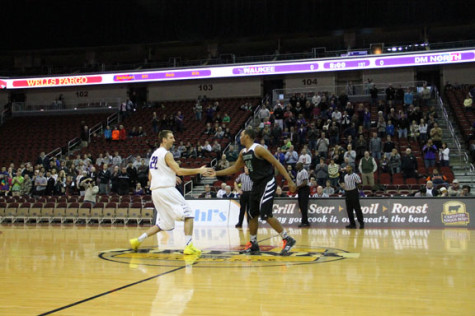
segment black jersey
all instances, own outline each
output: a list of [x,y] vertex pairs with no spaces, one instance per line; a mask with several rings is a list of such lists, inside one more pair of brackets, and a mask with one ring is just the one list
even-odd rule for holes
[[249,175],[252,181],[256,183],[262,180],[267,179],[274,174],[274,169],[272,164],[266,160],[261,158],[256,157],[255,152],[254,153],[256,147],[261,145],[255,143],[248,149],[244,149],[242,155],[244,162],[246,166],[249,170]]

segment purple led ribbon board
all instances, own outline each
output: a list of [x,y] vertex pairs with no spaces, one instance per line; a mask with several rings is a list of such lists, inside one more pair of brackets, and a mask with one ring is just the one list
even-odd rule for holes
[[280,65],[258,65],[241,67],[233,68],[231,72],[235,75],[253,75],[272,74],[293,72],[308,71],[312,71],[317,70],[319,66],[318,63],[294,63],[296,64]]
[[428,54],[420,55],[404,57],[395,57],[379,58],[375,60],[375,65],[381,67],[385,67],[407,65],[434,64],[432,63],[446,63],[466,61],[474,60],[475,56],[475,52],[446,52],[448,53]]
[[113,80],[118,82],[131,81],[153,80],[174,79],[189,79],[203,77],[209,77],[211,74],[211,70],[207,69],[199,69],[201,70],[183,71],[176,71],[156,72],[142,73],[136,74],[132,74],[114,75]]

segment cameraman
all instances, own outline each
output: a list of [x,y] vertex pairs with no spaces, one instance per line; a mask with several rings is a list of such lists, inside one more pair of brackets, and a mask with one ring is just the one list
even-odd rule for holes
[[96,195],[97,195],[99,191],[99,187],[95,184],[92,178],[87,178],[82,181],[81,180],[81,184],[85,189],[85,193],[84,202],[88,202],[91,203],[92,207],[94,207],[96,203]]

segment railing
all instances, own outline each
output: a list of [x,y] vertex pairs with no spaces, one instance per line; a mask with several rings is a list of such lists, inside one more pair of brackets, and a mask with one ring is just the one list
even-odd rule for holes
[[62,155],[62,149],[63,148],[59,147],[46,154],[47,157],[54,157],[59,156],[60,159]]
[[470,162],[467,155],[465,151],[463,151],[460,142],[456,136],[454,127],[453,126],[448,116],[448,115],[447,111],[439,94],[439,91],[435,88],[436,95],[437,107],[441,110],[442,114],[443,117],[447,125],[448,129],[449,132],[453,142],[454,143],[458,153],[458,158],[459,156],[462,163],[463,161],[467,167],[469,163]]
[[107,122],[106,120],[107,125],[105,126],[111,126],[112,124],[113,123],[118,122],[119,118],[119,116],[117,112],[115,113],[114,113],[107,117]]
[[193,188],[193,181],[191,180],[184,183],[184,195],[186,196],[188,195],[192,196]]
[[37,111],[41,112],[46,111],[69,111],[89,109],[119,109],[121,102],[121,98],[115,97],[111,97],[109,98],[93,98],[89,99],[85,102],[77,101],[78,100],[70,101],[69,99],[67,103],[47,100],[41,100],[37,102],[39,104],[28,104],[24,102],[16,102],[12,104],[12,112],[32,112]]
[[[367,97],[370,95],[369,90],[374,85],[378,90],[378,97],[385,96],[385,89],[391,84],[395,89],[402,88],[404,89],[422,87],[426,81],[405,81],[401,82],[377,82],[348,85],[349,84],[341,85],[334,85],[324,86],[316,85],[312,87],[305,88],[277,89],[273,90],[273,94],[272,99],[274,103],[278,101],[283,102],[288,102],[293,95],[302,94],[307,98],[311,98],[319,92],[324,92],[333,93],[337,95],[343,94],[347,94],[350,100],[357,97]],[[417,91],[414,91],[414,97],[417,98]]]
[[70,156],[72,149],[77,146],[81,142],[80,138],[77,138],[77,137],[73,139],[69,141],[68,140],[67,147],[67,155]]

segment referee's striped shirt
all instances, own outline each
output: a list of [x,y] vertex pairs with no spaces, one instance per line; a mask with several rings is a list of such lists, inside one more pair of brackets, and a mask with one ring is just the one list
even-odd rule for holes
[[360,178],[356,173],[351,173],[353,174],[348,174],[344,176],[345,189],[346,191],[350,191],[355,189],[357,188],[357,184],[361,183],[361,179]]
[[245,173],[241,173],[235,181],[237,183],[241,183],[241,189],[243,192],[252,191],[253,183],[253,182],[250,177],[250,176]]

